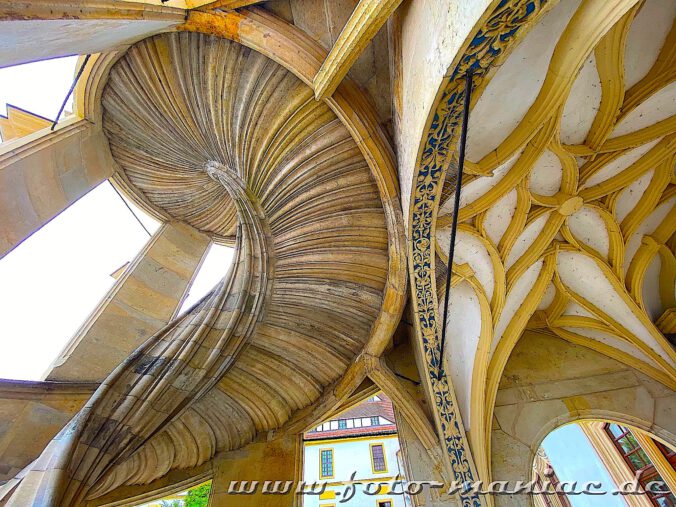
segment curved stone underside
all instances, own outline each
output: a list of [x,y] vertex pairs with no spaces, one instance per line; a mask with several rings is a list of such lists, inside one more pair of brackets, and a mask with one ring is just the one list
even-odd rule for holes
[[282,67],[254,51],[224,39],[197,34],[174,34],[155,37],[135,45],[113,69],[103,96],[103,121],[113,155],[129,181],[150,201],[176,217],[203,230],[219,234],[231,234],[236,223],[235,205],[222,184],[205,173],[204,163],[218,162],[238,175],[252,200],[258,202],[270,235],[273,280],[266,313],[259,315],[258,327],[249,344],[215,388],[166,431],[119,468],[121,477],[110,475],[105,491],[122,482],[147,483],[174,467],[191,467],[211,457],[217,451],[236,448],[250,441],[256,433],[280,427],[293,412],[317,400],[324,387],[338,379],[368,339],[371,328],[379,313],[387,274],[387,230],[377,188],[367,164],[347,130],[324,103],[315,101],[311,89]]
[[[630,365],[670,387],[676,386],[676,354],[661,330],[674,325],[676,265],[674,254],[675,210],[674,163],[676,159],[676,52],[675,3],[665,0],[598,2],[594,0],[558,1],[527,34],[500,66],[474,90],[468,141],[467,176],[463,183],[448,319],[450,336],[445,355],[465,424],[474,439],[488,438],[495,392],[510,352],[525,329],[539,329],[594,349]],[[437,280],[445,280],[454,188],[449,181],[444,189],[436,226]]]
[[214,160],[234,169],[260,199],[265,200],[275,216],[293,199],[307,201],[285,220],[285,228],[293,228],[314,213],[329,221],[331,209],[322,207],[318,201],[326,197],[336,203],[334,213],[340,214],[341,197],[339,188],[353,188],[352,198],[358,199],[356,207],[377,198],[376,187],[370,184],[366,163],[347,131],[328,107],[313,99],[312,90],[288,71],[259,53],[227,40],[200,35],[180,34],[153,38],[133,46],[112,70],[102,98],[104,128],[109,138],[111,151],[132,191],[171,218],[186,222],[203,232],[225,236],[233,236],[236,223],[235,209],[225,190],[202,171],[204,162]]
[[135,44],[113,68],[103,96],[103,120],[112,153],[132,191],[175,218],[215,234],[229,235],[237,231],[237,255],[229,275],[196,307],[149,340],[109,377],[83,410],[46,449],[35,467],[22,473],[23,481],[46,463],[56,478],[43,478],[38,493],[60,505],[74,505],[123,485],[149,483],[175,468],[193,467],[211,458],[217,452],[241,447],[263,432],[281,427],[294,412],[315,402],[326,387],[340,378],[377,329],[388,275],[388,231],[379,191],[364,157],[344,126],[323,103],[315,101],[311,90],[278,64],[234,42],[198,34],[181,33],[157,36]]

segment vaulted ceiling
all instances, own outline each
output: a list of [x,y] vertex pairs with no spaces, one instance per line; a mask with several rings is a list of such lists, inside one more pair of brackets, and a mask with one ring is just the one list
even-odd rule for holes
[[[676,146],[676,86],[673,82],[676,59],[675,3],[661,0],[639,2],[615,18],[596,11],[592,1],[559,1],[515,46],[508,57],[474,90],[467,146],[466,178],[463,183],[448,316],[450,342],[445,353],[467,429],[489,427],[494,398],[504,365],[524,329],[540,330],[605,353],[672,387],[676,386],[674,349],[662,333],[672,329],[676,275],[673,236],[676,227],[674,181]],[[454,186],[448,179],[438,216],[436,249],[442,276],[448,257]]]

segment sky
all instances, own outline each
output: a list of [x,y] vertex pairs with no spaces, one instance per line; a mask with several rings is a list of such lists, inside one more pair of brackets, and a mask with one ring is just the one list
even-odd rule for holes
[[[613,491],[616,487],[605,467],[583,432],[577,424],[570,424],[558,428],[549,434],[544,440],[542,445],[560,481],[577,481],[581,483],[589,481],[595,481],[602,482],[602,491]],[[621,496],[603,495],[567,495],[573,507],[628,507]]]
[[[0,260],[0,305],[3,321],[0,333],[0,378],[31,380],[40,380],[53,361],[116,281],[110,275],[126,263],[131,261],[149,240],[149,236],[108,181],[104,182],[84,196]],[[6,102],[51,119],[55,117],[72,82],[77,57],[67,57],[0,69],[0,113],[4,114]],[[211,248],[192,286],[185,304],[186,309],[208,292],[225,274],[231,261],[232,249],[216,245]],[[151,233],[159,228],[159,223],[130,203],[136,214]]]
[[[5,104],[8,103],[52,120],[56,117],[59,109],[74,79],[77,56],[72,56],[47,60],[4,68],[0,69],[0,114],[6,116]],[[72,96],[64,109],[72,111]]]
[[[104,182],[79,200],[0,260],[0,306],[3,310],[3,324],[0,338],[4,351],[0,358],[0,378],[39,380],[73,335],[113,285],[115,281],[110,275],[126,263],[132,261],[150,238],[126,206],[109,182]],[[207,293],[225,274],[231,262],[233,248],[212,244],[181,309],[186,310]],[[159,223],[129,203],[151,233],[159,228]]]
[[[38,380],[74,333],[114,283],[110,274],[132,259],[148,240],[149,236],[131,214],[110,183],[104,182],[79,200],[0,260],[0,306],[3,310],[3,324],[0,336],[3,353],[0,357],[0,378]],[[158,227],[147,218],[147,226],[151,232]]]
[[234,250],[235,249],[218,244],[212,243],[206,257],[195,278],[189,290],[188,295],[182,304],[179,313],[183,313],[195,304],[215,286],[224,276],[232,261]]

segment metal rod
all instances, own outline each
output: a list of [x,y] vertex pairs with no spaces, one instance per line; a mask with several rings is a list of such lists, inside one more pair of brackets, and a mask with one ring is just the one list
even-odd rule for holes
[[422,383],[396,372],[394,372],[394,375],[398,377],[408,381],[414,384],[415,385],[419,385]]
[[124,198],[115,186],[115,185],[111,184],[111,188],[112,187],[128,209],[149,236],[152,236],[151,232],[145,226],[140,219],[133,210],[129,204]]
[[73,92],[75,87],[83,72],[85,67],[89,60],[91,55],[87,54],[75,77],[73,82],[63,102],[51,127],[51,131],[54,130],[64,109],[69,98]]
[[443,373],[443,362],[447,328],[447,315],[450,298],[452,268],[454,255],[454,249],[458,222],[458,218],[460,203],[460,196],[462,185],[462,178],[464,167],[467,133],[472,86],[472,74],[469,70],[465,77],[465,94],[463,108],[463,119],[460,139],[459,154],[454,202],[454,207],[450,235],[446,282],[446,287],[441,337],[438,377],[439,379]]

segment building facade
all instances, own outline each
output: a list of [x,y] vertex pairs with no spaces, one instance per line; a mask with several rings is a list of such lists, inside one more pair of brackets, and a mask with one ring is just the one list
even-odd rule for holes
[[[309,484],[326,482],[326,490],[318,494],[304,494],[303,505],[307,507],[335,507],[339,501],[357,507],[403,507],[407,505],[403,482],[393,488],[395,481],[405,481],[405,475],[400,467],[401,453],[391,400],[380,393],[338,415],[338,418],[328,420],[304,435],[304,481]],[[346,494],[351,494],[354,487],[354,497],[346,502]]]

